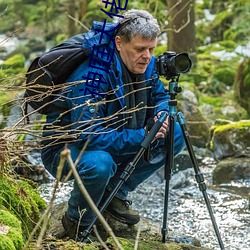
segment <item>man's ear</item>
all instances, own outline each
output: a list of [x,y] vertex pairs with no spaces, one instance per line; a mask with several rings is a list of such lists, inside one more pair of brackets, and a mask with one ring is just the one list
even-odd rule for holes
[[121,43],[122,43],[121,38],[120,36],[116,36],[115,38],[115,42],[117,50],[120,51]]

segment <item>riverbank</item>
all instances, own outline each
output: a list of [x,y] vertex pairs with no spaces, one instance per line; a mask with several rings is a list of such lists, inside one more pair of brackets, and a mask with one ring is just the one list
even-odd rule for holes
[[[221,185],[212,185],[212,172],[215,166],[215,161],[211,158],[203,158],[201,170],[204,176],[207,187],[207,191],[222,238],[224,244],[227,250],[245,250],[249,249],[250,243],[249,233],[250,227],[249,223],[250,217],[249,203],[247,194],[250,190],[250,180],[233,182]],[[216,250],[220,250],[203,197],[197,186],[192,167],[178,172],[174,174],[170,182],[170,198],[168,207],[169,217],[168,226],[171,232],[183,239],[183,237],[195,237],[201,241],[202,246]],[[141,217],[145,218],[151,221],[158,229],[159,235],[162,224],[162,220],[164,204],[164,198],[165,182],[162,178],[162,174],[158,172],[150,178],[134,192],[129,195],[133,203],[133,208],[139,211]],[[58,204],[68,199],[72,186],[71,181],[60,188],[57,194],[55,202]],[[50,194],[54,182],[41,185],[39,189],[42,196],[48,201],[50,198]]]

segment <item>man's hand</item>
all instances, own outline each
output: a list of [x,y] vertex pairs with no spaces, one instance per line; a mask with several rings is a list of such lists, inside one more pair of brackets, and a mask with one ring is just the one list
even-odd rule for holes
[[[161,127],[157,133],[155,137],[156,138],[154,139],[165,138],[166,133],[169,131],[169,127],[168,116],[167,116]],[[157,121],[163,111],[162,111],[158,113],[157,114],[154,118],[155,122]]]

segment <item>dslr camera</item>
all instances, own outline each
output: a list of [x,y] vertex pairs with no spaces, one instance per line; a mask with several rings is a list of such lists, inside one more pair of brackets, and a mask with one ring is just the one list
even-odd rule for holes
[[175,54],[177,53],[172,51],[169,51],[165,52],[156,59],[156,66],[157,72],[160,76],[164,76],[168,80],[172,79],[179,76],[182,73],[187,73],[190,69],[192,65],[192,61],[187,53],[185,53]]

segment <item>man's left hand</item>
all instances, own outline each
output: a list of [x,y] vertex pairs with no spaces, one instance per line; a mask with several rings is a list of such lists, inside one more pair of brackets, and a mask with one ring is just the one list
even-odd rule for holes
[[[166,133],[169,131],[169,121],[168,116],[167,116],[161,127],[157,133],[155,137],[155,139],[164,138],[165,138]],[[154,118],[155,122],[157,121],[163,111],[162,111],[158,113]]]

